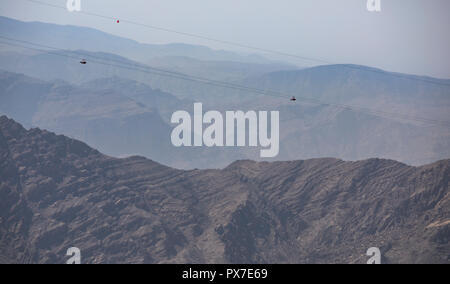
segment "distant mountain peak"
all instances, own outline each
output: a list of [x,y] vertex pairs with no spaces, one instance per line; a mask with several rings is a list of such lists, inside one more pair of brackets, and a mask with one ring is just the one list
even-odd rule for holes
[[25,132],[26,130],[22,125],[4,115],[0,116],[0,131],[3,133],[11,135],[16,135]]
[[68,25],[60,25],[51,23],[35,22],[26,22],[4,17],[0,17],[0,32],[4,35],[19,39],[31,40],[35,43],[48,45],[63,49],[77,50],[78,49],[96,52],[100,51],[115,54],[143,62],[145,62],[151,58],[166,56],[185,56],[209,60],[233,60],[241,62],[264,63],[270,63],[271,61],[259,55],[252,55],[242,54],[230,51],[216,50],[209,47],[182,43],[156,44],[145,44],[132,39],[125,38],[92,28]]
[[[21,141],[34,144],[34,148],[43,149],[50,154],[50,149],[62,149],[67,156],[71,154],[82,157],[86,157],[90,155],[100,155],[98,151],[91,148],[83,142],[60,135],[57,135],[51,132],[37,128],[34,128],[27,130],[20,124],[5,116],[0,116],[0,134],[5,140],[4,142],[11,147],[15,148]],[[38,155],[42,155],[45,153],[41,151]],[[28,145],[29,148],[32,145]],[[27,149],[23,150],[27,152]]]

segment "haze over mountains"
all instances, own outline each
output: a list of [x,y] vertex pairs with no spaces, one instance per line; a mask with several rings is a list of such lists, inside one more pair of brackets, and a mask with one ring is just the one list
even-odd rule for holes
[[[450,127],[440,122],[450,122],[450,80],[396,74],[364,66],[334,65],[300,69],[289,64],[269,61],[260,56],[250,56],[185,44],[149,45],[109,35],[92,29],[39,23],[27,23],[0,17],[0,35],[61,48],[53,51],[39,51],[0,44],[0,116],[0,137],[0,263],[65,263],[67,249],[74,246],[82,249],[82,263],[366,263],[366,250],[372,246],[381,248],[384,263],[450,263],[450,187]],[[205,111],[280,110],[280,155],[270,161],[259,161],[259,148],[175,148],[170,141],[172,112],[179,110],[193,111],[193,102],[203,102]],[[266,96],[154,74],[156,68],[277,92],[279,96]],[[355,111],[337,105],[352,105],[381,111]],[[431,123],[420,122],[421,116],[438,122]],[[85,66],[78,63],[83,58],[89,62]],[[299,99],[294,103],[289,100],[292,95]]]
[[71,26],[66,26],[37,22],[24,22],[5,17],[0,16],[0,33],[4,36],[11,37],[20,40],[30,41],[34,43],[57,47],[61,49],[74,50],[83,50],[93,52],[103,52],[117,54],[137,61],[144,62],[157,58],[169,56],[183,56],[203,60],[236,61],[250,63],[269,63],[270,61],[261,56],[255,55],[243,55],[222,50],[214,50],[204,46],[199,46],[180,43],[159,45],[155,44],[142,44],[136,41],[116,36],[90,28]]
[[413,167],[390,160],[373,159],[356,162],[346,162],[332,158],[277,163],[238,161],[222,170],[181,171],[166,167],[141,157],[118,159],[105,156],[81,142],[38,129],[26,130],[20,125],[4,116],[0,118],[0,223],[0,261],[8,263],[65,263],[67,249],[74,246],[81,249],[83,263],[363,263],[367,261],[366,250],[373,246],[381,248],[384,263],[450,263],[450,201],[449,196],[450,159],[426,166]]
[[[8,115],[28,127],[39,127],[82,140],[106,154],[119,157],[138,154],[177,168],[221,168],[238,159],[259,159],[258,149],[250,148],[219,149],[215,148],[176,148],[171,145],[170,132],[174,126],[169,124],[171,114],[178,110],[193,111],[193,102],[203,102],[206,110],[280,110],[280,155],[274,160],[285,160],[332,157],[348,160],[357,160],[375,157],[393,159],[412,165],[421,165],[450,157],[450,128],[439,123],[430,124],[383,114],[375,115],[371,112],[357,112],[334,106],[312,104],[310,99],[341,105],[351,105],[414,117],[450,122],[450,80],[395,74],[364,66],[346,65],[331,65],[297,70],[291,65],[260,60],[256,63],[237,54],[225,58],[222,53],[201,48],[195,53],[189,53],[192,47],[175,51],[169,46],[159,46],[160,53],[153,52],[149,46],[89,29],[38,23],[25,23],[1,17],[0,34],[48,45],[59,46],[67,50],[39,52],[18,48],[11,49],[3,45],[0,54],[0,85],[0,112]],[[282,93],[286,97],[272,97],[163,76],[137,70],[151,71],[148,67],[162,69]],[[288,100],[293,94],[299,99],[295,104]],[[89,61],[85,66],[78,63],[82,57]]]

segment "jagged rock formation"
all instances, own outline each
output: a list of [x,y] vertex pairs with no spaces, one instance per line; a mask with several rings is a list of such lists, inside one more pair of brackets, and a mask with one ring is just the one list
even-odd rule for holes
[[3,116],[0,120],[0,262],[63,263],[67,260],[66,251],[69,247],[81,248],[82,263],[365,263],[368,258],[365,254],[368,247],[380,247],[384,263],[450,263],[450,193],[449,188],[450,160],[414,168],[394,161],[374,159],[356,162],[346,162],[332,158],[301,161],[266,163],[239,161],[222,170],[204,170],[184,171],[172,169],[140,157],[118,159],[105,156],[81,142],[38,129],[27,130],[15,122]]

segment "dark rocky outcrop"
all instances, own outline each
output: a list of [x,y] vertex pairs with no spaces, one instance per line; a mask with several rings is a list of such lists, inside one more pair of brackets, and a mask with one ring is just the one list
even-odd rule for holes
[[205,170],[183,171],[170,168],[140,157],[118,159],[105,156],[81,142],[38,129],[27,130],[7,117],[0,117],[0,262],[64,263],[68,258],[65,253],[69,247],[77,247],[81,249],[83,263],[363,263],[367,262],[366,249],[379,246],[383,255],[383,261],[389,263],[450,263],[450,193],[449,188],[450,160],[419,167],[412,167],[395,161],[375,159],[353,162],[327,158],[301,161],[266,163],[239,161],[222,170]]

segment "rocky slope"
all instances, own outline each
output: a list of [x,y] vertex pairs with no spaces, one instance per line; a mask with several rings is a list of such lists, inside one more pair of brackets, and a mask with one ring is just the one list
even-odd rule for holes
[[118,159],[105,156],[81,142],[38,129],[27,130],[15,122],[3,116],[0,120],[0,262],[63,263],[69,258],[65,254],[69,247],[77,247],[81,249],[83,263],[354,263],[365,263],[368,258],[365,253],[369,247],[380,247],[384,263],[450,263],[450,159],[421,167],[411,167],[394,161],[374,159],[352,162],[331,159],[268,163],[238,161],[222,170],[206,170],[182,171],[169,168],[140,157]]
[[[83,141],[105,154],[117,157],[126,157],[132,155],[141,155],[175,168],[190,169],[199,168],[204,169],[225,167],[237,159],[245,159],[256,160],[260,159],[260,151],[250,148],[187,148],[177,149],[172,146],[170,134],[175,125],[169,122],[174,111],[183,110],[193,113],[193,101],[179,100],[174,96],[138,82],[117,77],[94,80],[81,86],[71,85],[61,81],[47,82],[18,74],[0,71],[0,114],[7,115],[27,127],[37,127]],[[450,157],[450,128],[443,125],[416,124],[410,121],[400,121],[387,117],[379,117],[369,114],[331,107],[287,103],[280,105],[280,99],[256,100],[248,104],[240,102],[239,105],[220,105],[212,106],[204,105],[204,111],[217,110],[223,113],[232,110],[278,110],[280,114],[280,155],[270,161],[296,160],[325,157],[335,157],[347,160],[362,160],[374,157],[393,159],[408,164],[418,166]],[[448,115],[450,111],[446,111],[444,99],[433,102],[424,95],[422,99],[403,109],[413,109],[413,105],[441,105],[440,111],[431,107],[430,112]]]

